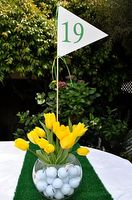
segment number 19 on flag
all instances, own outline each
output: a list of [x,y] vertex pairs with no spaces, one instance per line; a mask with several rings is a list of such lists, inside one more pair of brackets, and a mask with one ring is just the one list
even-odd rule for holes
[[58,18],[57,37],[57,53],[58,57],[61,57],[70,53],[85,46],[94,42],[107,36],[109,36],[107,34],[101,31],[87,22],[75,15],[69,11],[60,6],[59,5],[58,12]]
[[[66,22],[62,24],[64,27],[64,40],[61,42],[71,42],[76,43],[81,42],[79,41],[83,38],[84,32],[84,28],[82,24],[80,23],[75,23],[73,27],[72,26],[72,30],[69,31],[69,24],[70,23]],[[76,34],[74,35],[78,38],[77,39],[76,41],[70,41],[69,39],[69,35],[72,31],[73,33],[71,34]]]

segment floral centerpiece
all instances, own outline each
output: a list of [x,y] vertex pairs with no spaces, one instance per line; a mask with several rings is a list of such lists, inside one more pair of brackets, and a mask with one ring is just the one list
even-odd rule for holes
[[[33,180],[35,185],[39,192],[40,192],[46,197],[52,199],[63,199],[68,196],[72,195],[76,189],[79,185],[82,178],[82,170],[81,165],[77,158],[72,153],[73,148],[78,141],[81,136],[84,135],[87,130],[87,126],[86,128],[84,124],[79,122],[77,125],[73,125],[69,119],[69,126],[62,125],[57,121],[54,113],[48,113],[44,115],[45,121],[44,123],[40,122],[43,128],[35,127],[31,132],[27,133],[27,137],[29,141],[19,138],[15,140],[15,146],[23,151],[28,150],[32,153],[38,158],[33,168]],[[85,156],[89,153],[89,149],[84,147],[80,147],[76,149],[77,154],[82,155],[80,156]],[[29,146],[30,142],[38,146],[38,149],[34,152]]]

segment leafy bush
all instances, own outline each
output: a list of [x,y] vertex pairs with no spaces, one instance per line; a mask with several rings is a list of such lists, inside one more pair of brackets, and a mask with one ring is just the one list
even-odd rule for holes
[[[21,76],[29,76],[33,75],[42,76],[44,71],[49,70],[51,67],[53,58],[54,50],[54,38],[55,28],[54,19],[48,19],[48,16],[43,14],[34,4],[32,0],[26,1],[27,0],[18,1],[20,0],[12,1],[0,1],[0,34],[1,35],[0,40],[0,44],[1,48],[0,53],[0,80],[3,80],[4,76],[12,73],[19,72]],[[52,48],[52,53],[50,52]]]
[[121,120],[121,118],[120,120],[117,112],[117,109],[111,110],[109,107],[105,116],[101,118],[102,124],[102,128],[101,130],[102,134],[106,141],[108,141],[113,140],[113,139],[118,141],[123,139],[126,134],[127,126],[126,122]]
[[27,112],[20,112],[17,114],[18,120],[18,127],[14,133],[13,132],[14,138],[20,138],[18,137],[25,139],[27,139],[27,133],[31,131],[33,129],[34,129],[35,126],[40,126],[40,121],[42,121],[43,117],[43,113],[40,113],[36,115],[31,115],[29,110],[25,111]]
[[105,113],[100,113],[100,115],[97,119],[95,118],[91,115],[91,117],[89,123],[89,125],[91,120],[93,117],[95,125],[89,128],[88,133],[83,139],[82,137],[82,143],[85,145],[94,147],[114,153],[119,155],[123,155],[122,153],[124,150],[124,138],[126,138],[128,134],[128,128],[127,123],[119,118],[119,114],[117,109],[114,109],[112,110],[108,107]]
[[112,109],[108,108],[106,113],[105,115],[101,117],[101,124],[102,128],[100,130],[100,136],[102,140],[102,147],[104,144],[105,149],[114,153],[119,154],[122,152],[124,147],[123,148],[124,139],[127,135],[128,131],[128,127],[127,122],[120,119],[119,116],[118,110],[116,109],[110,110]]
[[[88,86],[88,84],[82,81],[75,82],[75,81],[69,83],[60,81],[59,84],[59,117],[61,122],[66,123],[67,118],[70,117],[72,122],[75,123],[76,123],[81,120],[87,124],[89,113],[93,113],[94,111],[93,103],[95,103],[96,99],[101,96],[100,95],[96,90],[96,88],[92,88]],[[42,101],[45,103],[43,104],[44,108],[44,112],[56,112],[56,81],[52,81],[50,85],[50,90],[47,97],[43,99],[44,98],[41,98],[41,102]],[[42,97],[41,94],[39,94],[39,98],[38,100],[40,101],[40,96]],[[43,94],[42,94],[43,96],[45,95]]]
[[[73,123],[78,123],[80,119],[84,123],[90,128],[94,128],[93,127],[98,124],[99,119],[95,117],[92,113],[94,113],[94,110],[93,103],[95,103],[96,99],[100,97],[100,95],[96,90],[95,88],[90,88],[87,83],[83,82],[84,81],[74,82],[64,82],[60,81],[59,84],[59,118],[62,124],[63,123],[67,123],[67,119],[70,118]],[[45,93],[37,93],[36,99],[38,104],[41,106],[42,112],[36,115],[30,115],[29,111],[18,113],[17,115],[19,119],[18,124],[19,127],[14,134],[16,138],[17,137],[25,137],[25,133],[26,133],[34,127],[39,125],[39,120],[41,120],[43,116],[43,113],[50,112],[56,112],[56,81],[54,81],[49,85],[50,89],[50,90],[47,96],[47,98]]]

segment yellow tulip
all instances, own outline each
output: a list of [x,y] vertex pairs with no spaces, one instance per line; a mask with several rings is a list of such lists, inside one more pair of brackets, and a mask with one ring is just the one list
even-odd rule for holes
[[19,138],[15,140],[15,146],[20,149],[24,151],[25,151],[29,148],[29,144],[26,140]]
[[38,135],[37,134],[33,129],[32,131],[30,131],[27,135],[28,138],[32,143],[37,144],[37,142],[39,139]]
[[56,135],[56,133],[60,128],[60,122],[56,121],[53,123],[53,131]]
[[90,154],[90,150],[88,148],[84,147],[81,147],[77,149],[77,153],[82,156],[86,156],[89,152]]
[[46,145],[50,144],[49,143],[46,139],[42,138],[37,141],[37,145],[41,148],[44,149]]
[[40,137],[45,137],[46,133],[45,132],[42,128],[36,127],[35,128],[33,131]]
[[51,144],[49,144],[45,146],[44,151],[48,154],[53,153],[55,151],[55,147]]
[[73,125],[73,132],[72,132],[75,137],[78,138],[76,137],[80,137],[88,130],[85,126],[84,123],[78,123],[77,125]]
[[69,127],[67,126],[62,125],[60,126],[59,122],[55,122],[53,125],[53,131],[59,140],[61,140],[65,137],[69,135],[70,133]]
[[75,143],[75,139],[77,139],[72,135],[74,134],[69,134],[69,135],[65,137],[61,140],[60,139],[60,144],[63,150],[64,149],[68,149],[72,148]]
[[45,124],[48,129],[52,129],[53,127],[54,122],[56,122],[56,118],[54,113],[46,113],[48,114],[44,114],[45,122]]

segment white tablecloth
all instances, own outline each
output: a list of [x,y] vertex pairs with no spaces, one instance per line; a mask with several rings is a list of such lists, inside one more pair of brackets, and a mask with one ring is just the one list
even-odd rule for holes
[[[114,200],[132,200],[132,165],[128,160],[120,158],[121,157],[115,156],[115,155],[91,148],[91,152],[87,157],[98,175],[101,180],[110,194],[111,194]],[[13,146],[13,142],[0,142],[0,200],[13,200],[14,192],[17,184],[18,178],[20,174],[23,161],[24,160],[25,152],[22,151],[18,149]]]

